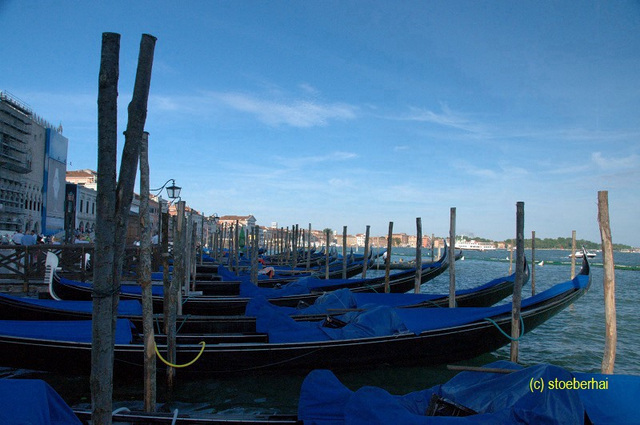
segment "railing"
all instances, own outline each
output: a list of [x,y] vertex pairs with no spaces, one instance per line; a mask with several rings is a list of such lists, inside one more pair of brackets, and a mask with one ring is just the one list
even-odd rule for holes
[[[17,283],[22,281],[26,292],[31,279],[32,280],[44,279],[46,255],[49,250],[59,257],[59,265],[66,276],[83,281],[91,281],[93,277],[91,262],[95,248],[94,244],[81,243],[83,244],[38,244],[25,246],[21,245],[0,245],[0,279],[10,279]],[[126,279],[127,274],[133,275],[139,254],[139,246],[128,246],[125,251],[123,270]],[[152,264],[153,270],[157,270],[160,262],[160,246],[155,244],[152,248]]]

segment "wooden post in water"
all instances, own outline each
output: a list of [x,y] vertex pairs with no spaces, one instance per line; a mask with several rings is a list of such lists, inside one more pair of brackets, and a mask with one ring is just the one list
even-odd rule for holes
[[148,150],[148,133],[144,131],[140,149],[140,192],[139,223],[141,232],[140,245],[140,268],[139,283],[141,287],[142,297],[143,330],[145,351],[144,358],[144,412],[156,412],[156,366],[155,343],[153,320],[153,306],[151,286],[151,229],[149,211],[149,173]]
[[196,283],[196,277],[197,255],[197,229],[198,225],[195,221],[191,221],[192,226],[191,233],[191,254],[189,258],[189,283],[190,283],[188,287],[191,291],[195,291]]
[[535,268],[536,264],[535,257],[535,231],[532,231],[532,246],[531,251],[532,249],[531,260],[531,292],[532,296],[535,295]]
[[311,238],[312,226],[310,222],[308,227],[307,242],[307,246],[306,267],[306,271],[309,271],[311,267]]
[[292,258],[291,265],[292,269],[296,267],[297,266],[298,246],[298,240],[299,228],[298,224],[295,224],[292,228],[292,235],[293,233],[292,242]]
[[574,229],[572,232],[572,241],[571,256],[570,254],[571,260],[571,278],[572,280],[575,276],[576,258],[576,232]]
[[450,241],[449,250],[449,259],[450,263],[449,268],[449,308],[453,308],[456,307],[455,292],[456,283],[455,272],[455,249],[456,227],[456,208],[451,206],[450,211],[450,233],[449,237]]
[[513,245],[509,245],[509,270],[508,274],[511,275],[513,272]]
[[162,211],[162,238],[161,242],[163,275],[163,314],[165,319],[164,322],[164,330],[165,334],[168,334],[168,320],[166,320],[169,316],[171,286],[169,268],[169,259],[170,255],[168,250],[169,244],[168,232],[170,215],[169,215],[168,211]]
[[524,202],[520,201],[517,205],[516,230],[516,267],[514,289],[512,300],[512,312],[511,335],[512,339],[510,350],[510,360],[516,364],[518,361],[518,339],[520,335],[520,325],[522,289],[524,278]]
[[370,225],[366,226],[365,236],[364,257],[362,274],[362,278],[365,279],[368,265],[368,259],[370,247],[369,248],[370,229]]
[[[180,200],[176,205],[176,218],[174,230],[173,244],[173,256],[174,260],[173,269],[173,276],[171,280],[171,286],[169,306],[169,316],[164,318],[168,322],[167,331],[167,361],[175,365],[176,359],[177,315],[181,315],[181,290],[184,286],[186,278],[185,260],[184,256],[185,252],[185,201]],[[171,393],[175,384],[175,378],[176,372],[175,368],[168,366],[166,370],[167,386],[169,392]]]
[[249,245],[252,247],[251,252],[251,280],[254,285],[258,286],[258,264],[259,242],[259,230],[257,226],[255,226],[252,232],[252,239],[251,237],[252,244]]
[[432,261],[435,261],[434,244],[434,235],[432,232],[431,237],[431,257]]
[[347,248],[347,226],[343,226],[342,249],[343,260],[342,261],[342,279],[346,279],[347,277],[347,254],[346,256]]
[[234,241],[235,253],[234,251],[235,270],[236,274],[240,274],[239,253],[240,249],[239,242],[239,233],[240,229],[239,222],[238,220],[235,221]]
[[598,191],[598,220],[600,229],[602,244],[603,266],[604,302],[605,306],[605,341],[604,354],[602,364],[602,373],[607,374],[613,374],[616,354],[617,333],[616,316],[615,289],[615,276],[612,239],[610,225],[608,201],[608,191]]
[[385,289],[385,293],[390,293],[390,285],[389,281],[390,271],[390,266],[392,246],[393,222],[389,222],[389,228],[387,242],[387,249],[385,263],[385,281],[384,285]]
[[420,293],[421,280],[422,270],[422,255],[421,251],[422,247],[422,229],[421,218],[417,216],[416,221],[417,233],[416,256],[416,273],[415,278],[414,291],[417,295]]
[[325,260],[325,279],[329,279],[329,245],[330,233],[329,229],[325,229],[326,237],[326,251],[325,255],[326,259]]

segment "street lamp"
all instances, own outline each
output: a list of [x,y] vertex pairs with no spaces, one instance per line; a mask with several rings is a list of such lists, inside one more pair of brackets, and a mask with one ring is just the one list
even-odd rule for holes
[[[166,186],[168,197],[173,200],[174,199],[179,198],[180,196],[181,187],[175,185],[175,180],[173,179],[168,179],[160,188],[154,189],[150,189],[151,192],[158,192],[158,195]],[[171,186],[167,186],[168,182],[172,182]]]

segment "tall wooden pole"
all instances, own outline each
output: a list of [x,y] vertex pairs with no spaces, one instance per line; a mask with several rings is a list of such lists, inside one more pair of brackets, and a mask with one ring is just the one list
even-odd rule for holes
[[576,232],[574,229],[572,232],[572,241],[571,256],[570,254],[571,260],[571,278],[572,280],[575,276],[576,260]]
[[162,236],[161,246],[162,254],[163,278],[163,305],[164,331],[166,335],[168,332],[168,320],[165,319],[169,317],[169,309],[171,297],[171,285],[169,267],[169,255],[168,244],[169,240],[168,233],[170,216],[168,211],[162,211],[162,230],[161,228]]
[[608,374],[612,374],[614,370],[616,351],[617,336],[616,315],[615,290],[615,270],[613,254],[613,248],[610,225],[608,199],[608,191],[598,191],[598,219],[602,241],[604,298],[605,308],[605,341],[604,354],[602,364],[602,373]]
[[[511,335],[514,340],[520,337],[520,320],[522,292],[522,288],[524,280],[524,202],[519,201],[517,204],[516,231],[516,272],[514,286],[514,291],[512,299],[512,318]],[[518,362],[518,340],[511,341],[510,354],[510,358],[512,362]]]
[[417,216],[416,221],[417,233],[416,256],[416,272],[414,288],[414,292],[419,295],[420,291],[422,270],[422,229],[421,218]]
[[347,277],[347,254],[346,256],[347,248],[347,226],[343,226],[342,248],[343,261],[342,262],[342,279],[346,279]]
[[309,271],[311,266],[311,235],[312,227],[310,222],[309,224],[307,238],[307,246],[306,267],[306,271]]
[[449,308],[453,308],[456,307],[455,290],[456,286],[455,265],[455,249],[456,227],[456,208],[451,206],[450,211],[450,233],[449,238],[450,242],[449,247],[449,259],[450,263],[449,268]]
[[141,287],[142,297],[144,344],[145,349],[144,364],[144,412],[156,412],[156,367],[155,340],[153,322],[153,307],[151,281],[151,225],[149,211],[149,173],[148,150],[148,133],[144,132],[140,149],[140,195],[139,218],[141,234],[140,243],[140,270],[139,283]]
[[367,270],[368,262],[369,251],[370,225],[366,226],[365,236],[364,257],[362,274],[362,278],[365,279]]
[[97,423],[111,424],[112,401],[113,387],[112,382],[113,350],[114,338],[112,330],[113,300],[111,293],[113,287],[115,236],[115,202],[117,158],[117,108],[119,65],[120,35],[113,33],[103,33],[102,38],[102,45],[99,75],[98,108],[98,169],[96,245],[94,256],[94,293],[102,296],[94,296],[92,322],[92,364],[90,381],[92,408],[92,422]]
[[535,295],[535,269],[536,265],[535,256],[535,231],[532,231],[532,245],[531,266],[531,292],[532,296]]
[[385,293],[390,293],[390,284],[389,280],[390,274],[390,266],[392,246],[393,226],[393,222],[389,222],[389,227],[387,241],[387,249],[385,263],[385,282],[384,280]]
[[326,255],[325,266],[325,279],[329,279],[329,249],[330,237],[330,233],[329,229],[325,229],[326,237],[326,250],[325,257]]
[[[177,316],[181,307],[181,290],[184,286],[186,272],[184,255],[185,251],[185,240],[184,236],[185,232],[185,201],[180,200],[176,205],[176,216],[174,229],[173,246],[173,276],[170,283],[168,316],[164,318],[168,322],[167,329],[167,359],[169,363],[176,364],[176,354]],[[167,366],[166,373],[167,387],[170,393],[175,385],[175,368]]]

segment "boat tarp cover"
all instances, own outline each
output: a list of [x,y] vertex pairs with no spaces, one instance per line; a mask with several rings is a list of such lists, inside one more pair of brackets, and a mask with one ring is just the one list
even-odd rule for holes
[[[20,321],[0,320],[0,335],[27,338],[88,343],[92,341],[92,320],[74,321]],[[116,321],[115,344],[128,344],[132,342],[132,325],[130,321],[126,319],[119,319]]]
[[[0,294],[0,297],[16,302],[18,302],[54,309],[69,311],[92,313],[92,301],[62,301],[47,299],[41,299],[22,297],[16,297],[5,294]],[[118,314],[123,315],[142,315],[142,307],[140,302],[136,300],[120,300],[118,304]]]
[[[142,293],[142,289],[140,285],[123,284],[121,287],[121,292],[123,293],[140,295]],[[59,278],[61,283],[67,285],[82,287],[87,288],[91,288],[94,286],[92,284],[70,280],[60,276]],[[152,285],[152,295],[161,297],[163,294],[163,285]]]
[[[486,366],[516,370],[509,374],[478,372],[461,372],[448,382],[428,389],[398,396],[376,387],[363,387],[355,391],[348,389],[329,370],[315,370],[306,377],[302,385],[298,407],[298,417],[307,425],[334,425],[343,424],[356,425],[387,424],[394,423],[406,425],[469,424],[483,425],[496,424],[584,424],[585,410],[593,424],[639,424],[640,420],[635,411],[635,397],[640,389],[640,377],[625,375],[608,375],[572,373],[558,366],[543,364],[526,368],[506,361],[498,361]],[[479,413],[471,416],[461,417],[426,416],[430,400],[434,394],[448,401],[464,406]],[[586,381],[608,379],[608,389],[549,389],[548,382],[574,382],[574,379]],[[531,391],[531,381],[545,382],[547,386],[544,391]]]
[[37,379],[0,379],[0,423],[5,424],[69,425],[82,424],[71,409],[54,389],[45,382]]
[[[340,328],[327,327],[325,322],[297,322],[288,315],[291,311],[274,305],[263,298],[257,297],[250,300],[247,306],[247,315],[256,316],[256,331],[267,333],[271,342],[321,341],[331,339],[341,339],[396,335],[409,332],[417,335],[426,331],[457,326],[503,315],[511,315],[511,303],[492,307],[428,308],[397,309],[390,306],[377,305],[363,305],[361,311],[354,311],[336,317],[347,324]],[[558,284],[522,301],[522,309],[571,290],[587,287],[590,276],[577,275],[573,280]]]

